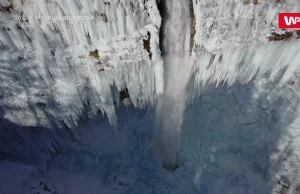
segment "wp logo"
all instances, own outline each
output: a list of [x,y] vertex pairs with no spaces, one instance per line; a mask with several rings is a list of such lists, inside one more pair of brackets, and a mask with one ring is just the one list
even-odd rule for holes
[[281,28],[300,28],[300,13],[279,13],[278,16],[278,27]]

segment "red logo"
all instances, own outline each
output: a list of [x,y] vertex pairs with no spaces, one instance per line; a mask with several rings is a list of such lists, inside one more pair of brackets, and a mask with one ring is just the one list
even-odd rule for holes
[[281,28],[300,28],[300,13],[279,13],[278,16],[278,27]]

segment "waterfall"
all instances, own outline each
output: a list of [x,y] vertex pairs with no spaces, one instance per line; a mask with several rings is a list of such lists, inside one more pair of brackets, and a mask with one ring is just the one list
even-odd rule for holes
[[180,146],[181,127],[183,122],[184,114],[187,98],[186,93],[186,89],[191,73],[191,63],[189,63],[190,47],[190,25],[189,0],[166,0],[161,2],[161,6],[163,18],[163,23],[161,31],[161,47],[163,58],[165,74],[164,75],[165,85],[164,92],[160,98],[158,98],[156,108],[156,128],[155,149],[161,162],[163,167],[169,170],[174,170],[177,166],[177,156]]

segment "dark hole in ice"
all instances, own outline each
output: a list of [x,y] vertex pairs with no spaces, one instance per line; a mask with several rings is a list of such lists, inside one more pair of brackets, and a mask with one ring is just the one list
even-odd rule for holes
[[170,172],[172,172],[176,171],[179,167],[183,165],[182,161],[179,160],[179,156],[177,152],[176,162],[175,163],[173,162],[169,163],[171,162],[165,162],[167,161],[162,162],[162,167]]
[[130,98],[129,93],[127,88],[126,88],[120,91],[120,99],[121,101],[127,98]]
[[171,164],[162,164],[162,167],[167,170],[171,172],[173,172],[179,168],[179,165],[176,163],[175,165]]

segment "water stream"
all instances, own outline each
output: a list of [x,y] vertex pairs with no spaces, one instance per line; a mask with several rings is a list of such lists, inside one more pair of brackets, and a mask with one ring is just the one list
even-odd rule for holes
[[173,170],[177,168],[178,164],[178,154],[180,147],[181,128],[183,121],[186,104],[186,87],[190,78],[191,70],[191,63],[189,63],[190,47],[190,25],[189,0],[163,0],[160,6],[163,19],[161,31],[161,48],[163,57],[165,73],[165,87],[163,95],[158,100],[156,107],[156,122],[157,129],[155,143],[155,148],[163,167],[169,170]]

